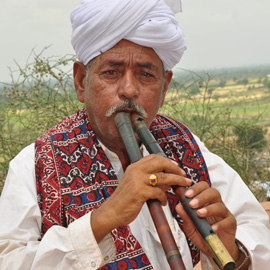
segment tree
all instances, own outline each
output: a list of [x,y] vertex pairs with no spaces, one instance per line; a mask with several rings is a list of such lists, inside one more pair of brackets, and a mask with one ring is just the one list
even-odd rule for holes
[[226,80],[222,79],[221,79],[218,86],[224,88],[226,85]]
[[194,86],[190,88],[189,91],[190,95],[195,95],[200,93],[200,89],[196,86]]
[[266,146],[267,142],[265,138],[266,131],[261,127],[256,125],[244,124],[240,124],[235,126],[234,131],[237,136],[237,140],[236,142],[239,147],[251,150],[251,149],[256,150],[261,150]]
[[237,84],[242,85],[246,85],[250,82],[249,81],[247,78],[244,78],[237,80]]
[[268,80],[266,84],[267,89],[270,89],[270,80]]

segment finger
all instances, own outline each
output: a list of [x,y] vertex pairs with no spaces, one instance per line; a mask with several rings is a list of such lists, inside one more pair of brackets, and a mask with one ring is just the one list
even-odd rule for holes
[[149,173],[164,172],[185,176],[185,171],[179,167],[177,163],[176,162],[164,157],[157,155],[152,154],[146,157],[145,157],[137,162],[137,165],[142,167],[141,168],[145,171],[143,172]]
[[198,210],[197,211],[198,216],[206,218],[206,217],[215,216],[223,218],[227,217],[231,214],[224,204],[225,203],[220,202],[220,203],[211,204],[202,208]]
[[196,228],[188,215],[181,204],[177,204],[179,205],[176,205],[175,209],[179,216],[183,219],[184,231],[188,238],[195,243],[200,250],[206,254],[210,254],[208,249],[203,238]]
[[228,233],[232,233],[230,234],[234,235],[236,230],[237,224],[236,220],[233,215],[231,215],[211,225],[212,228],[215,233],[218,233],[226,231]]
[[209,189],[210,187],[208,183],[204,181],[200,181],[202,182],[199,182],[194,185],[186,191],[185,196],[189,198],[195,197],[197,195],[201,193],[205,190]]
[[[147,184],[156,186],[157,187],[162,187],[166,189],[168,187],[177,185],[178,186],[189,186],[192,184],[192,180],[185,177],[169,173],[168,173],[161,172],[157,173],[149,175],[149,177],[146,181]],[[156,177],[156,182],[154,179],[153,181],[155,175]]]
[[[219,192],[214,188],[209,188],[208,186],[208,188],[204,190],[200,193],[196,195],[194,197],[190,196],[190,193],[186,192],[185,194],[187,197],[189,196],[193,199],[189,202],[190,207],[193,208],[201,208],[210,204],[212,204],[222,202],[222,200]],[[192,191],[193,193],[193,195],[196,193]],[[189,188],[192,189],[193,187]],[[188,196],[187,195],[188,193]]]
[[167,197],[164,191],[161,189],[157,187],[147,187],[145,190],[145,199],[146,201],[150,199],[155,199],[160,201],[163,206],[165,206],[167,203]]
[[192,225],[193,226],[194,226],[190,218],[184,209],[181,203],[180,203],[176,205],[175,209],[178,214],[183,220],[185,222]]
[[[220,232],[226,228],[231,228],[232,231],[234,231],[236,227],[236,221],[234,217],[228,209],[224,204],[225,203],[217,203],[205,207],[197,211],[198,216],[202,218],[207,218],[210,224],[211,224],[215,227],[212,229],[216,232]],[[229,226],[231,227],[226,227]]]

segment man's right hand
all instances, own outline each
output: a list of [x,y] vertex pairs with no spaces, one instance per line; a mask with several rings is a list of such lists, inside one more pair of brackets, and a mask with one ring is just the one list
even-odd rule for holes
[[[152,154],[128,166],[117,188],[111,196],[96,210],[92,213],[91,220],[91,226],[97,242],[101,241],[108,233],[119,226],[127,225],[133,221],[136,218],[145,202],[150,199],[156,199],[160,201],[162,205],[166,205],[167,199],[165,192],[167,190],[172,186],[177,185],[186,187],[191,185],[191,180],[185,177],[185,172],[173,161],[167,158]],[[151,174],[155,174],[157,176],[158,182],[155,187],[151,185],[149,178]]]

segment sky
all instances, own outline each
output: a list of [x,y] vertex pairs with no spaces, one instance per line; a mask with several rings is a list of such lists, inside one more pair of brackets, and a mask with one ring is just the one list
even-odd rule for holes
[[[236,67],[265,64],[270,65],[270,0],[264,0],[202,0],[182,0],[183,12],[177,15],[177,20],[185,35],[188,48],[180,62],[173,70],[184,69],[190,70],[228,67]],[[70,43],[71,29],[69,14],[74,8],[80,4],[80,0],[0,0],[0,32],[1,36],[0,49],[0,82],[11,80],[9,68],[16,69],[15,60],[19,65],[24,66],[32,50],[39,52],[45,47],[50,46],[46,51],[47,56],[58,55],[75,54]]]

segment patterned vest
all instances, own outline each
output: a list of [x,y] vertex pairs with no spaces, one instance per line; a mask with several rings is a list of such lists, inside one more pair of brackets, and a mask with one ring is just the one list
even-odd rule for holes
[[[43,219],[42,228],[42,236],[52,225],[60,225],[66,227],[72,222],[101,205],[114,191],[117,187],[118,181],[114,170],[98,141],[90,125],[84,108],[73,115],[66,118],[50,130],[39,137],[35,143],[35,165],[38,199]],[[157,115],[151,126],[151,131],[168,158],[176,161],[185,171],[187,175],[193,182],[206,181],[210,184],[207,168],[201,153],[190,131],[183,125],[178,122],[167,117]],[[148,259],[140,245],[131,232],[129,226],[122,226],[113,230],[111,234],[115,242],[116,250],[116,257],[114,261],[102,267],[101,269],[153,269]],[[169,205],[173,216],[182,229],[182,221],[175,211],[175,207],[179,201],[171,189],[167,194]],[[199,250],[188,238],[188,242],[194,265],[199,261]]]

